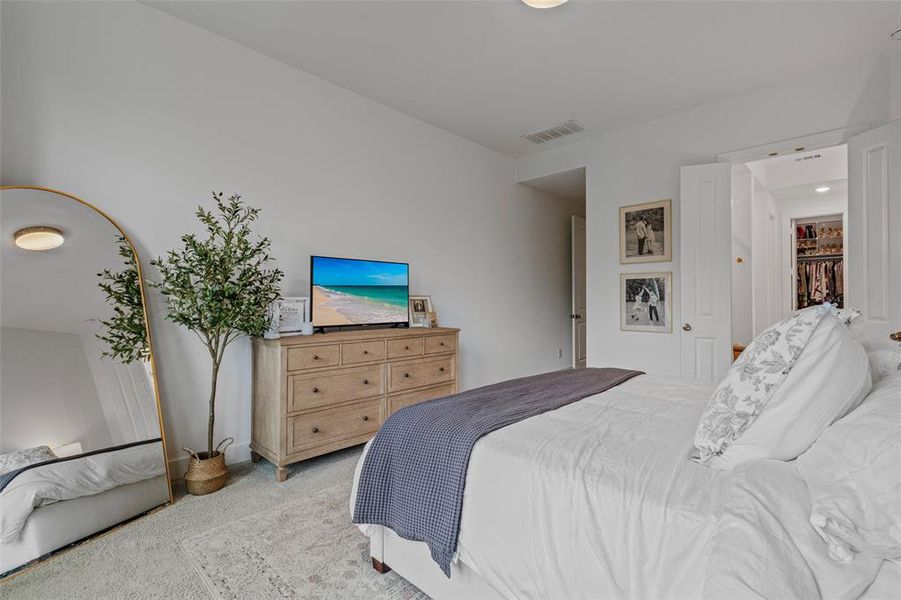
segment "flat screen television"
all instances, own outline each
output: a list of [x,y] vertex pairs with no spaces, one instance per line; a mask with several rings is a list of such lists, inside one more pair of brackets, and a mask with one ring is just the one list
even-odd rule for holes
[[401,263],[367,260],[311,256],[311,318],[314,327],[326,327],[360,325],[409,325],[408,301],[409,297],[409,264]]

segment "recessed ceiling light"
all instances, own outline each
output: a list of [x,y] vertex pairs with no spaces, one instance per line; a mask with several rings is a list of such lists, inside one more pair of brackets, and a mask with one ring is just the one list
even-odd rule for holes
[[47,251],[61,246],[64,242],[64,237],[62,231],[54,227],[42,226],[34,226],[21,229],[15,232],[14,239],[16,246],[22,249],[32,251]]
[[828,192],[831,188],[828,186],[822,186],[815,188],[815,192],[820,193],[824,193]]
[[531,7],[536,8],[542,9],[551,8],[558,6],[566,2],[568,0],[522,0],[525,4]]

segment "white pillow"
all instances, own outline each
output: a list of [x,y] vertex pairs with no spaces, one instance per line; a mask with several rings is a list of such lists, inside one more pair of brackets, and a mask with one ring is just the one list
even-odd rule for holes
[[718,385],[700,419],[694,438],[694,443],[699,455],[697,460],[703,464],[720,454],[746,431],[758,416],[787,377],[822,319],[834,309],[826,304],[805,309],[776,324],[759,334],[733,364],[726,376]]
[[8,473],[29,465],[43,462],[57,458],[57,455],[47,446],[41,446],[32,448],[20,450],[0,455],[0,475]]
[[812,499],[811,523],[829,546],[830,556],[841,562],[852,560],[855,551],[864,556],[889,559],[901,557],[901,373],[895,373],[881,380],[858,408],[826,430],[811,448],[796,461],[798,470],[807,483]]
[[896,372],[901,371],[901,344],[896,347],[886,347],[867,351],[869,359],[870,367],[874,383],[878,382],[882,378]]
[[859,404],[871,389],[871,380],[868,357],[861,343],[853,337],[844,323],[830,313],[824,316],[811,335],[808,342],[782,383],[750,426],[718,456],[711,458],[709,465],[718,469],[728,470],[748,461],[765,458],[781,460],[792,460],[806,451],[829,425],[842,417]]

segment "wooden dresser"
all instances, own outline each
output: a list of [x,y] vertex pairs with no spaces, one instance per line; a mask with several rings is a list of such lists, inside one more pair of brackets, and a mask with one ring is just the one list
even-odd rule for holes
[[287,479],[286,465],[368,441],[391,413],[405,406],[458,392],[457,350],[459,330],[454,328],[408,328],[360,330],[280,338],[275,340],[253,339],[253,393],[251,455],[255,463],[263,457],[277,466],[277,481]]

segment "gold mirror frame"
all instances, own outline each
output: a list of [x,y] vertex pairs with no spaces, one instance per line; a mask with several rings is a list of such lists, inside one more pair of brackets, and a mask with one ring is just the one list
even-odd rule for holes
[[165,467],[168,492],[169,504],[173,503],[174,499],[167,447],[167,443],[160,397],[160,390],[151,329],[145,283],[140,260],[134,245],[128,235],[117,222],[102,210],[90,203],[74,195],[55,189],[39,186],[5,185],[0,186],[0,191],[11,190],[31,190],[47,192],[66,197],[79,203],[93,210],[107,220],[121,235],[128,244],[134,258],[140,288],[149,356],[150,368],[152,380]]

